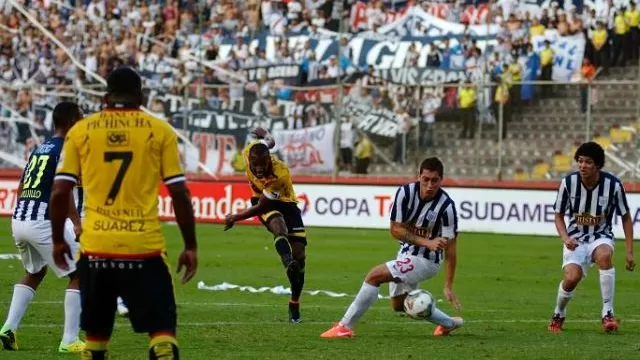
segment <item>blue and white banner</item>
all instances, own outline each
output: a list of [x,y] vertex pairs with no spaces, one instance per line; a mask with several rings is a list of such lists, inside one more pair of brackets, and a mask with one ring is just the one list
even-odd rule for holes
[[[403,16],[392,23],[382,27],[376,32],[367,32],[356,34],[344,35],[348,41],[347,46],[342,49],[342,55],[350,53],[355,66],[360,67],[372,65],[380,69],[396,68],[405,66],[409,47],[413,44],[420,55],[418,59],[418,67],[426,67],[427,57],[432,46],[444,48],[445,40],[449,40],[449,48],[455,49],[463,38],[475,39],[477,47],[483,51],[495,45],[495,39],[501,28],[496,25],[473,25],[466,27],[461,24],[446,21],[429,14],[417,7],[413,7]],[[338,55],[339,45],[339,34],[331,31],[322,30],[310,35],[307,31],[300,33],[290,33],[286,37],[291,54],[297,50],[303,48],[308,41],[318,60],[325,61],[330,57]],[[281,37],[264,32],[252,39],[245,39],[251,49],[260,49],[265,51],[267,60],[274,60],[280,47]],[[227,60],[235,40],[227,39],[219,47],[219,60]],[[193,55],[199,58],[201,54],[196,52],[205,52],[208,44],[200,44]]]
[[569,36],[560,36],[556,30],[547,30],[544,35],[536,36],[532,39],[534,50],[538,53],[543,49],[545,40],[549,40],[554,53],[552,79],[556,81],[569,81],[574,73],[580,70],[584,55],[586,41],[582,33]]

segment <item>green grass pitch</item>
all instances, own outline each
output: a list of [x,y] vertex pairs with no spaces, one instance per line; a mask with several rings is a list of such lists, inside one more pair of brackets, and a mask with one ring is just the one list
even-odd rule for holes
[[[256,287],[288,284],[269,235],[261,226],[238,226],[226,233],[218,225],[198,225],[200,269],[195,279],[187,285],[176,284],[179,316],[179,340],[183,359],[475,359],[638,359],[640,354],[640,281],[636,274],[624,271],[624,243],[617,242],[616,314],[622,321],[617,335],[604,335],[599,322],[601,305],[597,270],[592,269],[569,306],[565,333],[547,334],[546,326],[554,306],[556,290],[561,276],[561,243],[555,238],[485,234],[461,234],[459,241],[459,264],[454,289],[462,302],[466,325],[450,337],[438,338],[432,336],[434,325],[400,316],[391,311],[389,300],[379,300],[356,327],[356,337],[352,339],[325,340],[318,336],[340,319],[352,298],[331,298],[325,295],[302,295],[303,324],[287,324],[287,296],[268,293],[255,294],[233,290],[215,292],[198,290],[196,286],[198,280],[213,285],[225,282]],[[306,290],[320,289],[356,294],[369,267],[394,257],[398,247],[386,231],[310,228],[308,234]],[[77,357],[56,353],[61,336],[63,317],[63,288],[67,282],[49,275],[31,305],[17,334],[21,350],[17,352],[0,352],[0,359],[64,359]],[[126,319],[119,318],[109,351],[113,360],[146,359],[148,338],[143,334],[133,334]],[[18,260],[0,260],[0,321],[4,321],[11,297],[13,283],[22,275],[22,268]],[[181,244],[178,227],[167,224],[164,228],[172,261],[176,260]],[[0,221],[0,253],[15,253],[8,220]],[[443,272],[437,277],[421,285],[442,299]],[[445,312],[454,313],[448,303],[438,304]],[[382,287],[382,293],[388,296],[388,287]]]

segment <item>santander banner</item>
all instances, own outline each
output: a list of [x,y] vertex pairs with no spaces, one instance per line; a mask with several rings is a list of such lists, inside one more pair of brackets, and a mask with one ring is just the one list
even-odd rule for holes
[[[553,204],[555,200],[555,191],[547,190],[518,190],[475,188],[447,188],[446,190],[456,203],[458,214],[460,232],[479,232],[513,234],[546,235],[555,235]],[[385,229],[389,228],[389,213],[397,187],[387,186],[298,184],[295,188],[306,226],[356,228]],[[250,206],[251,192],[247,183],[237,183],[189,182],[195,215],[198,221],[205,223],[221,223],[227,214],[241,211]],[[0,181],[0,215],[10,215],[15,205],[17,181]],[[175,220],[171,199],[163,185],[158,200],[159,217],[167,222]],[[640,240],[640,193],[627,193],[636,237]],[[616,216],[614,232],[618,239],[623,239],[623,233],[620,218]],[[242,222],[252,224],[260,224],[255,218]]]

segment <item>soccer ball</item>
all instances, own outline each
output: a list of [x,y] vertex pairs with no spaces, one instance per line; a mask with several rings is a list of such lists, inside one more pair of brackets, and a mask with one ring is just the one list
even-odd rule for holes
[[410,292],[407,296],[404,301],[404,309],[406,314],[413,318],[418,319],[423,319],[430,316],[432,312],[434,305],[434,298],[427,290],[418,289]]

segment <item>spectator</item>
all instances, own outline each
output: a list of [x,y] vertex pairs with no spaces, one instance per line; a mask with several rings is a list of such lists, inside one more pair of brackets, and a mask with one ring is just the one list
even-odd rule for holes
[[462,88],[459,89],[458,99],[459,103],[458,105],[461,112],[462,123],[463,127],[461,135],[461,139],[473,139],[475,134],[475,121],[476,99],[477,97],[475,88],[471,81],[467,80]]
[[373,152],[373,147],[369,138],[362,131],[359,135],[354,155],[355,159],[355,165],[354,174],[368,174],[368,170]]

